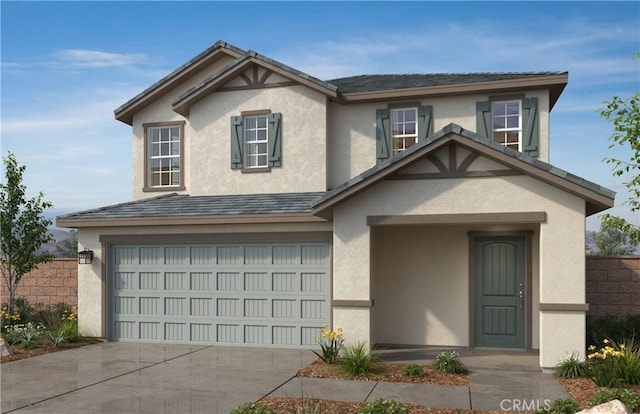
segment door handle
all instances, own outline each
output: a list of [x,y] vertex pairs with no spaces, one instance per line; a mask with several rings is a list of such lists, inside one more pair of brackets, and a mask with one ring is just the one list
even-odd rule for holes
[[518,296],[520,300],[520,309],[524,309],[524,286],[521,282],[519,285],[519,289]]

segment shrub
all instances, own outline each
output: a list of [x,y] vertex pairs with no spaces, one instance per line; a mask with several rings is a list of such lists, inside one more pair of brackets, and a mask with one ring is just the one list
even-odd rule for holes
[[47,340],[52,346],[57,347],[62,344],[68,342],[67,338],[64,334],[61,329],[56,330],[58,331],[52,331],[50,330],[46,332],[46,336]]
[[348,375],[352,377],[365,376],[372,373],[379,372],[380,368],[377,364],[379,360],[379,353],[373,350],[369,351],[368,346],[363,342],[348,346],[344,349],[342,357],[340,361],[343,371]]
[[556,377],[567,378],[588,377],[588,367],[586,363],[578,358],[577,353],[574,353],[563,359],[554,367],[554,374]]
[[415,364],[408,364],[402,369],[403,375],[414,377],[420,377],[424,376],[425,372],[422,366]]
[[66,320],[58,327],[58,331],[60,332],[67,338],[67,342],[73,343],[78,341],[83,337],[79,333],[77,320]]
[[603,387],[613,387],[621,384],[640,385],[640,344],[636,343],[633,339],[626,340],[618,343],[606,339],[602,342],[606,345],[598,350],[595,346],[591,345],[588,349],[591,353],[587,356],[589,363],[590,374],[598,386]]
[[264,405],[259,403],[251,402],[252,403],[247,403],[234,408],[231,412],[231,414],[276,414],[274,411]]
[[589,399],[589,403],[593,406],[608,402],[617,399],[623,403],[632,411],[634,411],[640,408],[640,397],[627,389],[621,388],[614,388],[612,389],[604,388],[593,394]]
[[602,338],[608,338],[615,342],[622,342],[627,338],[635,337],[640,339],[640,314],[633,315],[629,314],[623,317],[609,316],[592,316],[588,317],[586,322],[587,344],[594,346],[602,346]]
[[313,351],[322,361],[328,364],[332,364],[336,363],[341,349],[344,342],[342,328],[339,328],[335,331],[329,330],[326,323],[322,328],[318,337],[319,344],[322,350],[322,355],[315,351]]
[[455,351],[444,351],[439,354],[436,358],[434,365],[434,367],[436,370],[452,374],[455,373],[465,373],[466,369],[462,363],[459,359],[459,354]]
[[402,404],[396,401],[379,398],[372,402],[368,403],[361,408],[359,412],[361,414],[408,414],[409,412],[407,408]]
[[570,398],[562,398],[554,400],[548,407],[542,407],[536,410],[532,411],[532,414],[573,414],[582,410],[582,407],[574,400]]
[[18,324],[11,326],[6,326],[3,336],[8,344],[20,344],[20,347],[30,349],[36,347],[36,340],[44,333],[44,327],[40,324],[37,325],[31,322],[24,324]]

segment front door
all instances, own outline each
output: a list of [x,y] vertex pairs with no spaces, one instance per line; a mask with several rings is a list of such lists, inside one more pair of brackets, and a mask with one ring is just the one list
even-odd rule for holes
[[525,278],[525,241],[523,237],[484,237],[475,239],[475,346],[525,348],[526,287]]

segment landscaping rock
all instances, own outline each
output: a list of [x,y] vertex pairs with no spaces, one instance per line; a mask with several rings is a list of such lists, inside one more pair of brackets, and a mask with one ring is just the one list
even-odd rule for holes
[[3,356],[9,356],[10,354],[8,347],[7,347],[3,338],[0,338],[0,355]]
[[622,402],[616,399],[599,405],[592,408],[581,411],[575,414],[632,414],[632,411],[627,408]]

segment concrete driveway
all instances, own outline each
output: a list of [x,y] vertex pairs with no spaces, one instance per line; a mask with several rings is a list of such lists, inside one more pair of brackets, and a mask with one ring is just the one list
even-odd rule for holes
[[124,343],[102,343],[65,351],[53,353],[39,357],[1,364],[1,413],[18,412],[71,413],[229,413],[232,408],[240,404],[260,399],[291,379],[298,370],[312,362],[316,357],[310,350],[277,349]]

